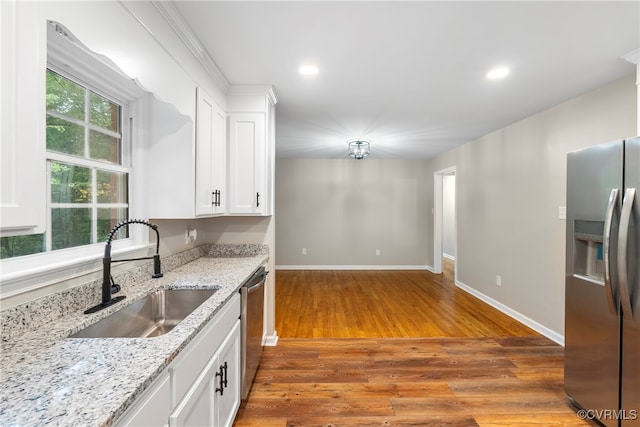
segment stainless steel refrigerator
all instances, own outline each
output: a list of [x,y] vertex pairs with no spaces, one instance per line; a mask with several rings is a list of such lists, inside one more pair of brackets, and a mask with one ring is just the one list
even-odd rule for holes
[[579,417],[595,420],[607,426],[640,427],[640,136],[569,153],[567,161],[566,281],[565,310],[565,390],[569,399],[577,408]]

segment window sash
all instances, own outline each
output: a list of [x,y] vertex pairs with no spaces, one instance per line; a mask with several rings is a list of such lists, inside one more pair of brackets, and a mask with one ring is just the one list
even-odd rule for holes
[[[75,245],[65,250],[75,247],[80,248],[98,244],[98,224],[101,220],[99,213],[99,209],[127,209],[126,216],[130,217],[133,204],[132,187],[134,174],[130,166],[132,149],[131,138],[132,134],[130,128],[132,119],[125,119],[128,115],[128,102],[120,100],[107,94],[60,69],[54,65],[48,64],[48,69],[66,79],[77,87],[76,94],[84,92],[84,103],[83,108],[82,119],[72,117],[54,110],[47,110],[47,115],[81,127],[84,140],[82,144],[83,153],[77,155],[45,149],[47,200],[47,210],[46,229],[44,233],[44,251],[26,256],[30,257],[36,256],[45,257],[55,251],[62,250],[53,248],[53,210],[81,208],[89,211],[90,236],[87,236],[88,245]],[[82,203],[58,203],[52,201],[52,175],[51,166],[52,162],[88,169],[91,192],[90,200]],[[98,175],[100,171],[117,174],[126,175],[126,189],[113,189],[126,192],[127,202],[115,203],[99,203]],[[117,122],[119,133],[91,123],[92,107],[90,100],[94,94],[117,106],[118,112]],[[96,158],[91,158],[89,134],[93,131],[118,139],[118,158],[119,164]],[[137,230],[132,230],[128,237],[118,240],[129,240],[139,243],[142,233]],[[19,256],[2,260],[2,265],[10,264],[10,260],[25,257]]]
[[[101,92],[91,85],[49,64],[49,70],[67,80],[73,85],[75,93],[84,92],[83,113],[73,117],[52,109],[47,109],[47,115],[78,126],[82,131],[83,138],[82,153],[78,151],[74,154],[46,149],[47,165],[47,225],[45,233],[45,253],[64,249],[54,246],[54,213],[60,215],[64,209],[68,209],[67,213],[62,215],[83,215],[87,223],[89,235],[83,237],[78,235],[81,243],[86,237],[88,244],[76,244],[79,240],[62,243],[71,245],[67,249],[99,243],[100,209],[127,209],[125,216],[129,216],[131,201],[131,180],[132,170],[128,167],[130,158],[126,154],[130,151],[130,142],[127,137],[128,123],[125,119],[127,111],[127,103]],[[51,166],[52,162],[88,169],[90,176],[90,186],[91,190],[90,199],[82,203],[58,203],[52,201],[52,173]],[[126,203],[98,203],[98,181],[97,177],[100,170],[107,172],[122,174],[126,175]],[[92,122],[92,97],[95,94],[118,107],[117,132],[97,125]],[[90,136],[92,131],[117,139],[117,158],[112,161],[93,157]],[[81,209],[86,210],[84,214],[74,209]],[[64,216],[58,219],[65,221]],[[126,236],[123,240],[130,238]],[[127,218],[117,218],[121,220]]]
[[[63,120],[67,121],[74,124],[99,132],[106,135],[118,138],[122,137],[121,133],[110,130],[96,125],[86,120],[81,120],[65,115],[53,110],[47,110],[47,115]],[[125,122],[121,119],[121,126]],[[121,109],[126,106],[120,105]]]

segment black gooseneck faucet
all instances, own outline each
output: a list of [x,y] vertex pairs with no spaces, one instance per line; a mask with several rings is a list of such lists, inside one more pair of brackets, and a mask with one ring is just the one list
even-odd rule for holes
[[[124,295],[112,298],[112,293],[116,293],[120,291],[121,287],[115,283],[111,274],[111,263],[150,259],[154,259],[154,271],[151,278],[158,278],[163,277],[161,270],[161,266],[159,252],[159,246],[160,240],[158,227],[150,222],[139,219],[128,219],[117,224],[110,232],[106,245],[103,260],[102,302],[99,304],[84,311],[85,315],[96,312],[126,298]],[[149,257],[145,257],[117,260],[111,260],[111,243],[116,232],[121,228],[130,224],[140,224],[148,226],[156,232],[157,241],[156,242],[156,254]]]

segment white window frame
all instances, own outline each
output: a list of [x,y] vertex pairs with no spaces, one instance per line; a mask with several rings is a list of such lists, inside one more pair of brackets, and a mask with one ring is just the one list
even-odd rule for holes
[[[60,74],[122,105],[122,170],[128,173],[129,218],[143,218],[146,209],[141,198],[136,196],[137,170],[144,169],[138,158],[134,159],[133,152],[143,145],[144,123],[141,123],[146,93],[130,79],[108,65],[108,61],[88,50],[70,37],[57,36],[54,23],[49,26],[47,67]],[[100,270],[102,266],[101,260],[104,254],[105,242],[86,245],[0,260],[0,300],[28,292],[83,275]],[[112,257],[131,257],[146,256],[151,246],[155,249],[155,243],[149,244],[149,228],[132,226],[129,230],[129,238],[112,241]],[[51,211],[50,192],[50,176],[47,172],[47,229],[49,229]],[[46,151],[47,169],[50,160],[65,162],[68,156]],[[97,167],[102,162],[88,160],[92,167]],[[74,164],[80,164],[86,161],[80,158],[74,158]]]
[[[103,129],[98,129],[102,133],[120,138],[120,163],[116,164],[99,160],[46,150],[47,174],[47,200],[46,251],[50,253],[52,244],[51,233],[52,222],[51,213],[53,208],[80,207],[79,205],[69,205],[51,202],[50,163],[53,162],[69,164],[75,166],[84,167],[92,170],[92,188],[94,189],[91,202],[83,204],[82,208],[90,208],[92,212],[92,222],[97,221],[97,208],[126,207],[131,212],[131,199],[135,199],[132,194],[131,181],[134,176],[132,154],[132,136],[129,128],[130,124],[129,102],[121,98],[121,94],[106,93],[98,88],[73,75],[68,74],[54,63],[50,62],[47,68],[81,87],[86,91],[85,108],[89,108],[89,93],[95,93],[117,104],[120,108],[120,132],[107,132]],[[98,169],[128,174],[127,190],[128,198],[128,204],[105,204],[96,202],[96,191],[97,187],[95,171],[100,170]],[[90,151],[88,132],[98,128],[87,122],[88,118],[81,120],[68,117],[62,114],[48,111],[46,114],[83,127],[85,133],[84,150],[85,154]],[[91,241],[97,242],[97,229],[92,227]],[[137,232],[131,228],[130,235]],[[82,245],[83,249],[89,245]]]

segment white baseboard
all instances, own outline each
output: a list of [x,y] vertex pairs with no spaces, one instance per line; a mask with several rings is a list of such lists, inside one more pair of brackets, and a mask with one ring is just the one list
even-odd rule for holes
[[458,287],[511,317],[559,344],[564,346],[564,336],[550,329],[530,318],[486,295],[463,283],[457,280],[455,282]]
[[265,336],[263,343],[263,346],[276,346],[279,338],[277,334],[277,331],[274,331],[273,335],[271,335]]
[[443,252],[443,257],[453,261],[455,261],[455,256],[448,254]]
[[425,265],[275,265],[276,270],[427,270],[432,271],[432,267]]

